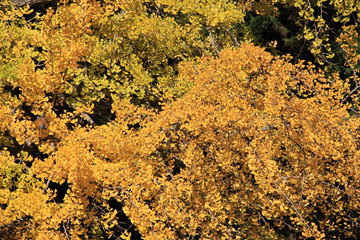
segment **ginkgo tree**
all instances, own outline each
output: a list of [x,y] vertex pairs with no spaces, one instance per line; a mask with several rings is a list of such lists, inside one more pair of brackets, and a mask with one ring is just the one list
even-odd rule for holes
[[[256,239],[279,238],[278,233],[286,232],[302,239],[314,237],[318,239],[335,237],[352,238],[357,221],[359,205],[359,159],[358,140],[359,120],[355,117],[349,117],[346,107],[340,103],[348,87],[335,75],[327,78],[310,64],[302,62],[292,65],[288,59],[277,58],[250,44],[243,44],[240,48],[224,50],[218,59],[205,58],[195,63],[187,63],[182,66],[180,76],[194,84],[193,88],[181,99],[166,107],[159,117],[134,134],[141,137],[140,143],[136,142],[138,158],[135,153],[131,161],[145,164],[148,173],[131,179],[144,179],[136,191],[126,189],[128,198],[134,197],[125,210],[144,236],[156,239],[163,231],[170,235],[166,239],[178,238],[184,239],[198,236],[202,239]],[[148,175],[154,171],[154,182],[149,184]],[[101,151],[107,149],[103,144]]]
[[[0,238],[9,239],[271,239],[355,239],[359,234],[359,124],[356,99],[359,56],[356,25],[345,26],[337,41],[343,52],[346,66],[352,74],[344,79],[342,74],[320,70],[310,63],[295,60],[290,56],[274,56],[239,37],[249,40],[251,34],[242,23],[250,10],[264,15],[280,5],[275,1],[206,1],[194,6],[195,1],[127,1],[63,0],[56,6],[38,14],[27,6],[15,7],[8,1],[0,2],[0,80],[1,86],[0,121]],[[351,15],[357,7],[343,10],[335,0],[330,5],[339,7],[339,13]],[[305,2],[280,2],[306,11]]]
[[[117,210],[110,203],[116,201],[144,239],[279,239],[283,236],[293,236],[299,239],[328,239],[335,238],[350,239],[355,236],[359,205],[359,152],[358,148],[359,128],[358,118],[349,116],[346,105],[340,103],[348,87],[335,75],[327,79],[310,64],[302,62],[291,64],[288,58],[274,57],[260,48],[245,42],[240,48],[224,50],[217,59],[206,57],[195,62],[184,63],[179,70],[181,79],[194,85],[184,97],[166,106],[160,113],[134,106],[127,101],[119,99],[113,102],[113,110],[117,118],[111,123],[88,130],[80,128],[74,130],[61,141],[54,152],[45,160],[35,159],[30,172],[40,183],[48,181],[60,184],[66,182],[69,186],[62,203],[51,202],[51,191],[43,190],[46,186],[34,187],[34,201],[43,203],[42,211],[30,210],[23,212],[24,206],[15,205],[11,210],[11,217],[27,216],[37,228],[34,236],[69,236],[73,239],[91,237],[88,229],[97,225],[110,239],[119,220]],[[9,203],[25,197],[18,189],[8,199]],[[128,124],[140,124],[140,129],[129,129]],[[5,207],[4,216],[10,211]]]

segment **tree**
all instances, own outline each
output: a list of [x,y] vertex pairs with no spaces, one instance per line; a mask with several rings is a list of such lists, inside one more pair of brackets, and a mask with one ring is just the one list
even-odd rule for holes
[[[107,204],[112,199],[123,205],[123,210],[138,230],[144,239],[180,239],[196,237],[203,239],[238,239],[280,238],[282,234],[295,235],[300,239],[332,237],[351,238],[359,207],[357,185],[359,181],[358,119],[347,114],[346,105],[340,104],[345,88],[336,75],[329,79],[303,62],[293,65],[286,59],[275,57],[250,44],[243,44],[240,48],[224,50],[218,58],[205,58],[193,63],[184,64],[181,68],[181,78],[194,84],[191,90],[181,99],[168,106],[159,114],[134,106],[121,100],[115,101],[112,108],[117,116],[116,121],[89,131],[79,128],[62,140],[56,151],[44,160],[35,160],[32,169],[37,178],[62,184],[65,180],[70,186],[62,204],[50,204],[58,210],[37,221],[43,229],[54,229],[48,225],[49,219],[58,219],[56,223],[70,222],[65,228],[72,237],[83,236],[87,229],[77,227],[77,222],[83,222],[81,226],[91,225],[96,217],[106,231],[110,232],[117,222],[116,211]],[[127,123],[140,123],[141,129],[128,130]]]
[[[189,63],[182,66],[180,76],[195,84],[188,94],[165,109],[154,122],[138,132],[141,143],[137,142],[136,149],[144,149],[132,160],[144,164],[148,172],[130,179],[144,178],[126,211],[145,238],[165,232],[174,232],[179,239],[189,238],[197,236],[203,239],[248,239],[278,238],[277,234],[286,232],[296,235],[298,239],[332,237],[351,238],[359,209],[358,192],[359,155],[358,146],[358,119],[350,117],[341,101],[346,88],[336,75],[326,78],[311,65],[300,62],[294,65],[289,63],[289,59],[277,58],[250,44],[243,44],[240,48],[224,50],[218,59],[204,58],[195,64]],[[147,177],[153,171],[155,182],[149,184]],[[151,195],[151,184],[154,190]]]
[[35,15],[28,6],[15,7],[7,1],[0,2],[0,80],[1,86],[0,119],[0,236],[10,239],[114,239],[118,238],[169,239],[280,239],[292,236],[300,239],[331,238],[351,239],[356,237],[359,214],[359,121],[356,114],[347,114],[356,108],[358,60],[356,26],[345,27],[338,40],[353,76],[349,77],[317,69],[312,64],[295,60],[288,56],[274,56],[264,50],[238,38],[250,33],[243,24],[245,12],[264,7],[263,11],[274,10],[277,5],[230,1],[208,1],[193,9],[194,1],[108,1],[81,0],[77,1],[62,1],[55,7]]

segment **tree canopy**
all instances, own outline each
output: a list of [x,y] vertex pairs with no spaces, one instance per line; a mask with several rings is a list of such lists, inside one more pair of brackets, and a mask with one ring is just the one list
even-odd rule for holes
[[360,54],[359,39],[359,5],[354,1],[277,1],[263,1],[81,0],[39,1],[22,3],[7,0],[0,3],[0,239],[283,239],[356,239],[360,237],[360,210],[359,79]]

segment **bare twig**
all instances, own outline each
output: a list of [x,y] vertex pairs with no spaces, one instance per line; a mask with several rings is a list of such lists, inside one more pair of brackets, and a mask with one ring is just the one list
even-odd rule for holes
[[37,4],[41,4],[53,2],[56,2],[56,0],[12,0],[13,4],[18,7],[19,7],[23,6],[28,5],[32,6]]
[[70,237],[66,228],[65,224],[63,222],[63,226],[62,224],[64,231],[65,235],[67,240],[70,240]]
[[307,223],[300,212],[299,211],[296,206],[294,202],[287,196],[285,192],[281,190],[279,184],[278,186],[277,182],[273,181],[273,182],[277,188],[278,188],[281,193],[285,198],[291,205],[294,210],[305,226],[310,230],[311,230],[311,228]]
[[220,52],[216,44],[213,36],[211,32],[211,30],[212,29],[208,28],[210,40],[212,45],[213,45],[213,47],[217,55],[219,55]]
[[343,103],[353,94],[357,91],[359,90],[360,86],[356,78],[356,74],[354,71],[354,77],[355,87],[342,99],[341,103]]
[[232,38],[236,46],[240,46],[240,45],[236,38],[229,30],[224,27],[223,28]]

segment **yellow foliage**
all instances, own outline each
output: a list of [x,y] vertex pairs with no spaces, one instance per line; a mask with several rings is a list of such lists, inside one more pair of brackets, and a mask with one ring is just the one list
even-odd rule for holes
[[[187,236],[200,236],[204,239],[223,239],[277,237],[266,222],[274,221],[279,229],[291,226],[300,232],[299,238],[315,237],[320,239],[335,223],[325,222],[337,211],[349,211],[359,208],[356,198],[359,193],[355,183],[359,181],[359,153],[357,146],[358,119],[347,115],[346,108],[340,102],[342,94],[345,90],[336,75],[328,79],[310,65],[302,63],[292,64],[285,59],[275,57],[246,42],[240,48],[224,50],[218,58],[203,58],[194,63],[186,63],[181,66],[181,78],[194,82],[193,87],[184,97],[165,107],[163,111],[156,114],[120,101],[114,103],[113,107],[118,119],[111,123],[91,130],[77,129],[63,139],[56,152],[43,161],[36,160],[32,169],[39,177],[61,183],[65,181],[72,186],[64,200],[63,206],[57,209],[64,214],[58,219],[70,219],[76,223],[92,216],[91,198],[110,211],[101,217],[105,228],[111,229],[117,221],[116,212],[106,205],[106,199],[116,199],[124,204],[123,210],[137,228],[144,239],[181,239]],[[126,129],[124,123],[140,123],[141,129]],[[82,234],[83,230],[74,228],[70,231],[73,237]],[[347,198],[345,205],[335,203],[346,194]],[[314,211],[324,216],[321,220],[314,215]],[[343,185],[347,188],[343,191],[338,185]],[[262,225],[257,221],[265,221]],[[350,220],[343,216],[344,221]]]
[[[277,57],[248,42],[241,43],[236,39],[243,30],[236,25],[242,23],[248,10],[260,14],[278,14],[276,4],[286,4],[297,8],[303,22],[314,22],[314,29],[305,24],[303,37],[312,43],[314,55],[321,55],[326,47],[328,26],[313,10],[315,5],[321,7],[324,1],[207,1],[79,0],[63,2],[30,20],[26,20],[31,12],[28,7],[16,8],[7,1],[0,2],[0,146],[4,149],[0,153],[0,235],[10,239],[11,230],[17,230],[14,239],[70,239],[135,238],[137,233],[144,239],[281,239],[280,232],[295,234],[298,239],[327,238],[338,228],[350,237],[360,206],[358,201],[360,176],[359,121],[356,115],[349,115],[346,100],[358,90],[348,93],[349,84],[340,79],[338,74],[326,74],[305,61],[294,62],[289,56]],[[344,27],[338,41],[354,74],[349,80],[356,82],[358,61],[356,24]],[[352,1],[329,1],[336,8],[342,22],[359,7]],[[110,117],[101,116],[97,111],[106,105]],[[123,228],[124,217],[133,228]]]

